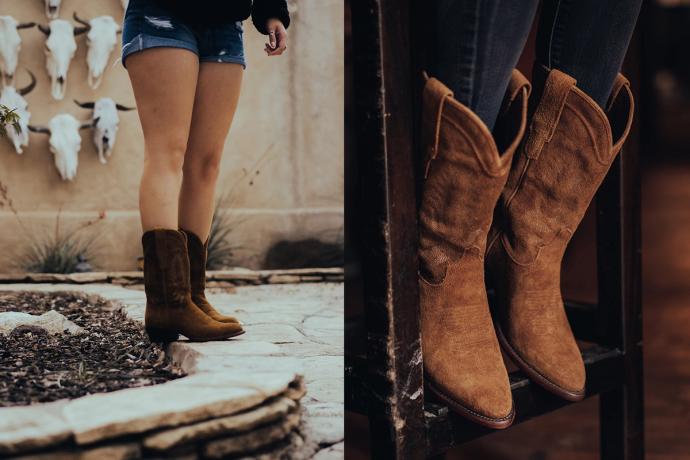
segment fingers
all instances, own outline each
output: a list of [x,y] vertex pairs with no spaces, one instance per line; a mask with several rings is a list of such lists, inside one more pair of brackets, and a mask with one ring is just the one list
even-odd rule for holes
[[268,45],[272,51],[276,48],[276,33],[275,28],[272,28],[269,32],[269,41]]
[[282,55],[287,48],[287,33],[282,23],[278,23],[269,29],[269,43],[266,43],[265,50],[268,56],[275,56]]

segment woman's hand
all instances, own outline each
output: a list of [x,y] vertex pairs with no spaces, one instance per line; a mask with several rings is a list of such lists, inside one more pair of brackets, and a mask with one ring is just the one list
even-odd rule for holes
[[265,47],[265,50],[268,56],[277,56],[282,54],[287,48],[287,32],[282,22],[278,19],[269,19],[267,25],[269,40]]

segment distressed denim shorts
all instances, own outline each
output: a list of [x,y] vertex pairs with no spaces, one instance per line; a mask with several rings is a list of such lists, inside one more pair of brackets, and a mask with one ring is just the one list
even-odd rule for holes
[[195,26],[187,23],[172,14],[164,8],[149,0],[130,0],[128,7],[125,14],[122,36],[122,62],[126,67],[126,58],[132,53],[153,47],[170,47],[186,49],[197,54],[201,62],[214,62],[237,63],[246,68],[243,41],[243,26],[241,22],[209,26]]

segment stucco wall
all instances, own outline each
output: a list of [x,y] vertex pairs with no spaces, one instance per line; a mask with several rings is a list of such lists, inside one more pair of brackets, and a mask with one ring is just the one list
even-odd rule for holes
[[[277,240],[310,237],[332,240],[341,234],[343,213],[343,4],[335,0],[301,0],[291,2],[292,20],[288,53],[280,58],[267,58],[263,51],[265,38],[257,33],[249,19],[245,24],[245,49],[248,61],[238,112],[226,144],[218,192],[234,191],[228,205],[237,224],[233,240],[242,250],[238,252],[237,265],[259,267],[267,247]],[[97,235],[92,262],[99,270],[132,270],[141,251],[137,192],[143,158],[142,136],[137,112],[120,112],[121,125],[113,155],[107,165],[100,164],[89,131],[83,131],[78,173],[73,183],[61,181],[48,148],[47,136],[32,133],[29,148],[18,156],[7,140],[0,140],[0,182],[5,184],[21,221],[6,207],[0,210],[0,271],[18,271],[14,264],[28,243],[27,232],[37,237],[53,231],[59,209],[61,231],[68,231],[105,211],[105,219],[85,231]],[[29,80],[24,68],[32,70],[38,78],[38,87],[27,96],[33,124],[47,124],[50,117],[64,111],[85,120],[90,112],[75,106],[73,99],[88,100],[108,95],[124,105],[135,105],[126,70],[118,63],[108,69],[100,87],[94,91],[87,85],[86,44],[84,35],[77,38],[78,49],[69,71],[66,96],[63,101],[54,101],[50,95],[50,84],[45,68],[44,35],[36,28],[19,31],[23,40],[16,86],[24,86]],[[119,0],[63,0],[60,18],[70,19],[74,10],[84,19],[108,13],[121,22],[123,12]],[[0,14],[13,16],[20,21],[46,22],[42,0],[0,0]],[[110,61],[120,57],[118,45]]]

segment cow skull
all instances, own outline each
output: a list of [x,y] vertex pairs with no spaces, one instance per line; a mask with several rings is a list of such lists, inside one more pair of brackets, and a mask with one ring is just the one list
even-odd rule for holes
[[116,103],[112,98],[104,97],[92,102],[85,102],[73,101],[82,108],[93,109],[92,118],[94,127],[93,134],[93,140],[98,152],[99,160],[103,165],[107,163],[106,157],[110,157],[114,146],[119,124],[119,120],[118,111],[123,111],[136,110],[132,107],[127,107]]
[[72,181],[76,176],[78,164],[78,156],[81,146],[81,137],[79,133],[80,129],[88,128],[93,126],[93,122],[81,123],[73,116],[64,112],[53,117],[49,122],[48,127],[41,127],[29,125],[29,129],[33,132],[49,134],[49,142],[50,150],[54,156],[54,163],[62,179],[66,181]]
[[10,16],[0,16],[0,71],[2,74],[2,80],[4,85],[14,85],[14,76],[17,66],[19,53],[21,46],[21,39],[18,30],[35,26],[33,22],[20,23]]
[[5,126],[8,138],[12,143],[17,154],[23,154],[23,147],[28,146],[29,138],[28,125],[31,115],[28,111],[28,103],[23,97],[33,90],[36,84],[36,77],[29,71],[32,82],[22,89],[17,89],[12,86],[5,86],[0,93],[0,104],[15,110],[19,117],[18,123],[20,128],[17,132],[14,127],[9,124]]
[[117,42],[117,34],[121,32],[119,25],[112,17],[107,15],[95,17],[88,22],[78,17],[75,11],[73,16],[76,21],[84,25],[88,29],[87,39],[88,49],[87,58],[87,62],[89,70],[88,77],[88,82],[91,88],[95,89],[100,85],[109,57]]
[[60,19],[55,19],[50,22],[48,27],[40,24],[37,26],[47,37],[45,50],[46,56],[46,65],[47,71],[51,79],[51,93],[54,99],[60,100],[64,98],[68,69],[77,47],[74,37],[87,31],[86,27],[75,27],[68,21]]
[[45,6],[45,10],[46,16],[50,19],[54,19],[58,18],[59,14],[60,5],[62,0],[44,0]]

